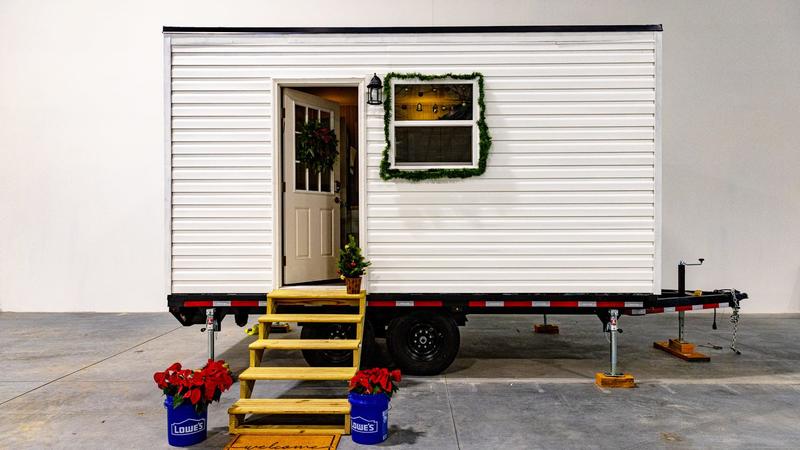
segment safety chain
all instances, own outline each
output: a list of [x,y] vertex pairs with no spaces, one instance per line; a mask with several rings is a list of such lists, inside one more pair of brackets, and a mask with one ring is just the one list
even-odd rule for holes
[[740,320],[739,309],[740,311],[739,301],[735,289],[731,289],[732,304],[733,304],[732,308],[733,310],[730,317],[730,322],[732,325],[732,341],[730,347],[737,355],[741,355],[741,351],[736,348],[736,341],[738,325]]

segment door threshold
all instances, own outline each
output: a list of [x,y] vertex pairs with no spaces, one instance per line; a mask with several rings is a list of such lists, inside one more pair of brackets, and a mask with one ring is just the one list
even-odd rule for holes
[[284,285],[279,288],[281,289],[303,289],[307,290],[320,289],[346,288],[343,282],[336,282],[332,281],[330,282],[323,282],[303,284],[298,284]]

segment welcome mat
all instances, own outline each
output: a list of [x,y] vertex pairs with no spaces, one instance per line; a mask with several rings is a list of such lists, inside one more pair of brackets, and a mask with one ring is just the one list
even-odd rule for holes
[[336,434],[324,435],[238,435],[224,448],[233,450],[235,449],[242,450],[246,449],[259,450],[333,450],[337,449],[341,435]]

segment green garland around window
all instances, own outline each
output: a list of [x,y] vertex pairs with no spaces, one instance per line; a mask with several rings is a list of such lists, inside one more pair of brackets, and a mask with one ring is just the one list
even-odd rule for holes
[[[388,73],[384,79],[384,128],[386,145],[383,151],[380,169],[380,175],[383,180],[398,178],[416,181],[441,178],[466,178],[483,174],[485,170],[491,142],[491,138],[485,118],[484,81],[482,74],[476,72],[471,74],[455,74],[449,73],[441,75],[428,75],[417,73]],[[390,138],[390,126],[392,110],[392,79],[416,79],[424,81],[454,79],[461,80],[473,80],[477,79],[479,90],[478,104],[479,108],[479,117],[477,124],[479,131],[479,163],[477,168],[410,170],[403,170],[391,168],[389,153],[391,145]]]

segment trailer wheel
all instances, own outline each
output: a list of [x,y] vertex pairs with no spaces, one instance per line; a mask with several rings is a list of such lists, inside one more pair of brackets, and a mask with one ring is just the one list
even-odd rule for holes
[[457,324],[451,317],[428,311],[415,311],[410,314],[393,319],[389,325],[387,335],[387,346],[395,362],[406,373],[413,375],[435,375],[440,373],[450,366],[458,352],[460,344],[460,335]]
[[[355,325],[351,324],[321,323],[307,323],[302,326],[301,339],[355,339],[356,332]],[[352,358],[353,352],[349,350],[302,350],[303,357],[310,366],[317,367],[343,367],[352,366]],[[374,348],[374,333],[370,322],[366,320],[362,342],[361,360],[365,361],[369,358]]]

